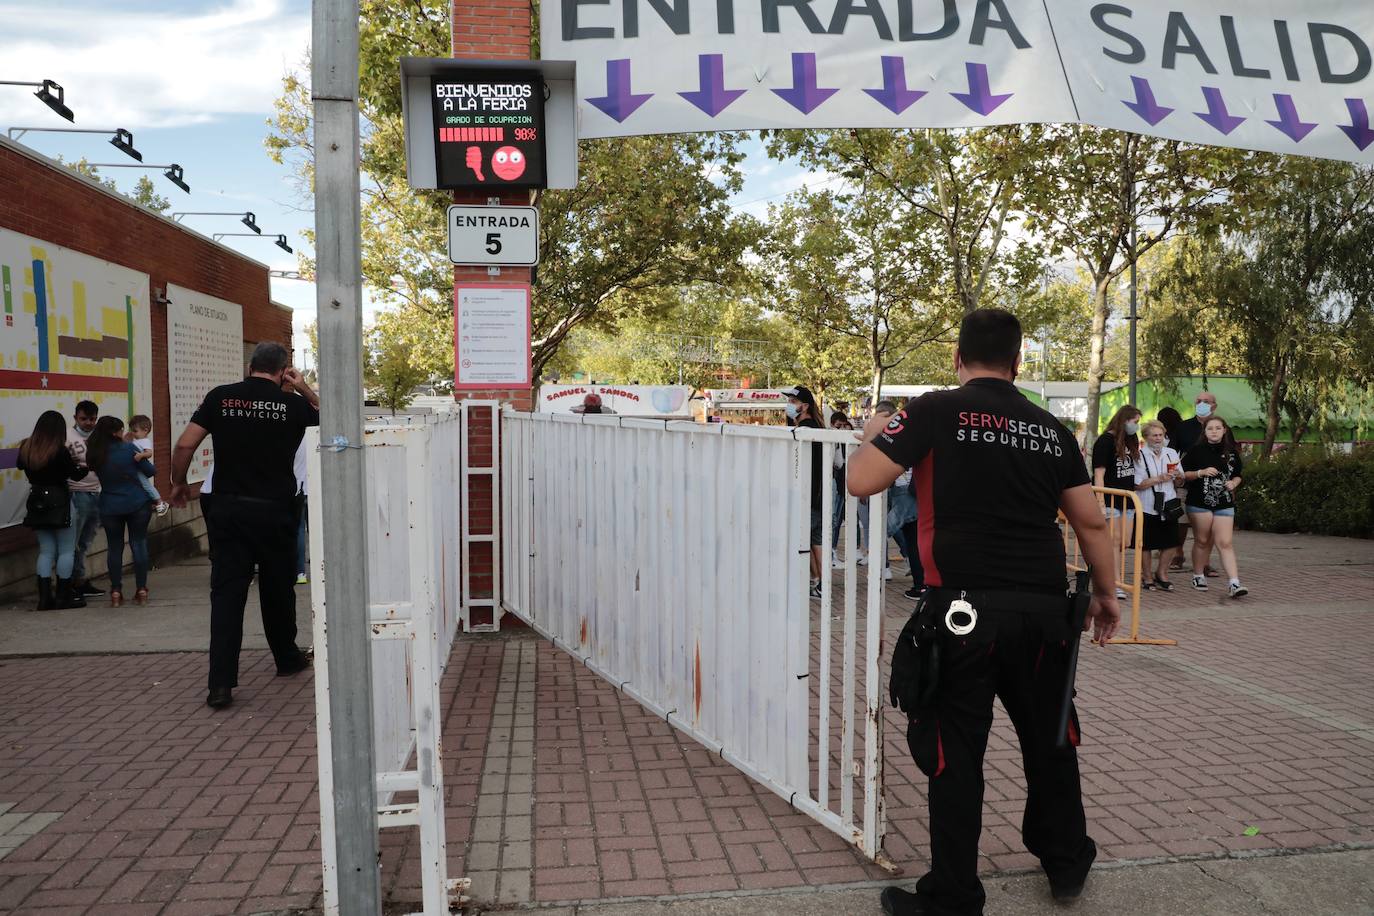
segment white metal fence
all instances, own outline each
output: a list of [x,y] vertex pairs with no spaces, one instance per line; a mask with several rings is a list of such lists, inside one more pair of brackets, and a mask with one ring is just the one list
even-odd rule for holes
[[[883,834],[881,697],[878,670],[882,626],[885,499],[871,499],[870,559],[867,569],[857,566],[856,524],[846,525],[842,580],[833,586],[830,557],[833,455],[856,445],[850,432],[505,412],[501,435],[502,605],[626,693],[874,858],[880,860]],[[821,451],[822,599],[809,598],[808,561],[813,450]],[[857,518],[857,499],[847,497],[846,518]]]
[[[380,827],[419,827],[425,914],[446,914],[453,884],[446,876],[442,766],[440,747],[439,685],[458,626],[460,592],[458,478],[463,426],[460,413],[423,422],[370,424],[365,434],[368,514],[367,542],[372,655],[373,717]],[[327,578],[322,561],[322,508],[311,499],[309,518],[320,782],[325,914],[339,913],[334,835],[326,631],[328,626]],[[310,490],[317,493],[320,470],[317,429],[308,432]],[[415,794],[415,799],[392,804],[397,793]]]

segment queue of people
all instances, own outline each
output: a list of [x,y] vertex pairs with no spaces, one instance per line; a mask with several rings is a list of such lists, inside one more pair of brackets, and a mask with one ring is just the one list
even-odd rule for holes
[[[1147,590],[1174,591],[1175,585],[1168,572],[1183,569],[1184,544],[1190,529],[1193,535],[1191,558],[1191,587],[1199,591],[1209,590],[1207,580],[1218,575],[1208,562],[1214,548],[1219,552],[1230,598],[1239,598],[1249,593],[1241,582],[1233,542],[1236,491],[1242,483],[1242,455],[1228,423],[1216,413],[1216,396],[1204,390],[1195,397],[1195,416],[1184,421],[1173,408],[1160,409],[1157,419],[1142,423],[1142,411],[1130,404],[1120,407],[1091,449],[1095,485],[1138,493],[1142,514],[1142,542],[1144,577],[1141,585]],[[1117,544],[1129,539],[1133,511],[1104,506]],[[1118,598],[1125,593],[1118,587]]]
[[23,524],[34,530],[40,546],[35,572],[38,592],[36,611],[86,607],[86,599],[106,594],[87,578],[86,557],[99,527],[106,533],[110,606],[123,605],[123,569],[126,543],[131,554],[135,580],[134,603],[145,605],[148,599],[148,525],[153,515],[168,512],[152,481],[157,471],[152,463],[151,420],[139,414],[131,418],[129,435],[122,420],[113,416],[99,417],[97,404],[86,399],[77,404],[70,429],[57,411],[46,411],[39,417],[30,436],[21,442],[18,465],[31,484]]

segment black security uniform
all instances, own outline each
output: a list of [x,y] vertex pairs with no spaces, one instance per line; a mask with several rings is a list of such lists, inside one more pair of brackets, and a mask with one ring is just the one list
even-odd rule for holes
[[[986,896],[977,875],[983,794],[983,758],[993,718],[993,697],[998,696],[1016,728],[1029,790],[1021,829],[1024,843],[1041,861],[1053,885],[1080,885],[1096,855],[1095,845],[1087,835],[1075,746],[1078,742],[1077,713],[1072,711],[1063,748],[1058,739],[1071,641],[1078,639],[1067,618],[1065,554],[1056,516],[1063,491],[1090,482],[1072,433],[1049,413],[1031,404],[1010,381],[977,377],[958,389],[925,394],[894,418],[873,444],[893,461],[912,468],[918,505],[917,546],[928,586],[926,611],[939,623],[931,638],[938,647],[938,674],[909,718],[908,743],[918,766],[928,778],[932,867],[915,888],[922,905],[930,913],[981,914]],[[944,624],[946,608],[962,595],[979,614],[973,632],[958,638]]]
[[245,605],[256,566],[264,631],[279,672],[290,672],[301,668],[303,655],[296,643],[295,599],[297,510],[293,459],[306,427],[319,425],[319,411],[299,394],[285,392],[268,378],[252,377],[211,390],[190,420],[212,434],[215,452],[214,485],[215,511],[207,521],[214,547],[211,577],[211,631],[209,689],[236,687]]

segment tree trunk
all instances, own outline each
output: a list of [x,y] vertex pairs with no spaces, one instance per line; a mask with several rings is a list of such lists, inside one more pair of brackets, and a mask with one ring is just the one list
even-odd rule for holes
[[1094,278],[1093,320],[1090,341],[1090,359],[1088,371],[1087,409],[1084,428],[1082,434],[1082,442],[1085,449],[1089,449],[1097,434],[1100,404],[1101,386],[1104,374],[1104,357],[1106,328],[1110,310],[1109,295],[1110,275],[1104,273]]
[[871,381],[872,403],[875,404],[881,399],[881,388],[885,372],[881,362],[875,361],[872,372]]
[[1280,420],[1280,407],[1286,380],[1286,366],[1284,358],[1280,357],[1277,362],[1275,373],[1266,405],[1266,428],[1264,438],[1260,450],[1260,456],[1265,457],[1271,454],[1278,432]]

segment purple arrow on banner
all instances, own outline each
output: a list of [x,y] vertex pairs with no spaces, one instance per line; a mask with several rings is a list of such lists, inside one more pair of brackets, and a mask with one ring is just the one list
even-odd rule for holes
[[1157,103],[1151,85],[1146,78],[1131,76],[1136,96],[1134,101],[1123,100],[1123,103],[1151,126],[1155,126],[1172,113],[1175,109],[1162,106]]
[[1342,131],[1347,134],[1360,151],[1366,150],[1374,141],[1374,130],[1371,130],[1369,113],[1365,101],[1357,98],[1346,98],[1346,103],[1352,119],[1352,125],[1338,125]]
[[631,90],[631,59],[616,59],[606,61],[606,74],[607,94],[602,97],[585,99],[590,103],[618,122],[623,122],[643,104],[651,98],[653,94],[634,94]]
[[907,87],[905,75],[903,58],[896,56],[882,56],[883,85],[882,89],[867,89],[863,91],[896,114],[901,114],[904,110],[927,94],[925,91],[912,90]]
[[840,90],[832,88],[822,88],[817,86],[816,57],[815,53],[792,53],[793,87],[786,89],[777,89],[771,90],[804,114],[808,114]]
[[1309,122],[1303,122],[1298,113],[1292,95],[1275,93],[1273,96],[1280,119],[1267,121],[1267,123],[1289,136],[1295,143],[1299,142],[1315,128],[1318,124]]
[[1236,127],[1245,122],[1246,118],[1230,115],[1220,89],[1216,87],[1201,87],[1208,106],[1208,111],[1194,114],[1224,135],[1229,135]]
[[677,93],[683,98],[703,111],[710,117],[714,117],[744,94],[746,90],[731,90],[724,87],[723,54],[701,54],[699,58],[700,89],[696,91]]
[[966,62],[966,69],[969,86],[969,93],[949,93],[954,97],[976,113],[987,116],[1015,93],[996,95],[991,94],[987,66],[980,63]]

